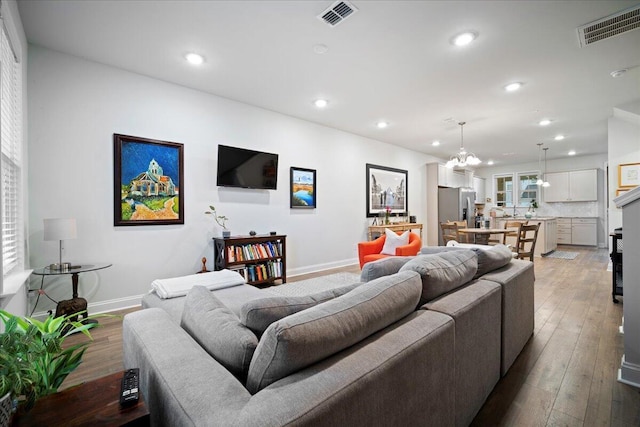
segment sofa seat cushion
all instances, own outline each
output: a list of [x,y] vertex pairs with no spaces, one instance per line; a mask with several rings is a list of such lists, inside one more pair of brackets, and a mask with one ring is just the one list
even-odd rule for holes
[[227,307],[206,288],[201,286],[194,286],[186,296],[181,325],[198,343],[205,350],[216,360],[243,382],[246,377],[252,357],[258,344],[258,340],[255,334],[241,323],[236,315],[230,311]]
[[420,274],[422,281],[422,295],[420,301],[421,305],[455,289],[472,280],[477,271],[477,256],[472,250],[457,250],[455,251],[429,255],[421,255],[414,258],[401,267],[399,271],[414,271]]
[[262,336],[250,365],[247,383],[247,388],[252,394],[283,378],[347,348],[413,312],[418,304],[421,292],[421,283],[418,274],[414,272],[403,272],[367,283],[342,296],[286,317],[270,325]]
[[267,327],[274,322],[289,315],[293,314],[345,294],[360,285],[360,283],[355,283],[351,285],[335,288],[309,295],[303,296],[277,296],[250,301],[246,303],[241,307],[240,314],[240,322],[250,329],[259,336],[263,334]]

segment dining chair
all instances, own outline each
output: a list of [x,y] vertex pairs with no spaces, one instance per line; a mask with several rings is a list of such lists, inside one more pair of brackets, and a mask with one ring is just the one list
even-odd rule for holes
[[[528,220],[524,222],[520,221],[505,221],[504,225],[504,229],[508,229],[512,228],[517,229],[522,225],[526,225],[528,224]],[[507,243],[507,238],[510,237],[515,238],[513,239],[514,243],[517,242],[518,231],[516,230],[508,233],[504,233],[502,239],[502,244],[506,245]]]
[[[458,232],[458,238],[461,239],[457,241],[460,243],[472,243],[473,237],[473,236],[464,233]],[[448,223],[453,223],[457,225],[458,226],[458,230],[463,228],[467,228],[468,226],[467,222],[465,221],[448,221]]]
[[534,260],[534,252],[538,234],[540,223],[535,224],[521,225],[519,227],[516,245],[516,256],[519,260],[528,257],[532,263]]
[[442,237],[445,247],[448,242],[454,240],[460,243],[460,234],[458,231],[458,225],[454,223],[450,222],[442,223],[440,225],[442,233]]

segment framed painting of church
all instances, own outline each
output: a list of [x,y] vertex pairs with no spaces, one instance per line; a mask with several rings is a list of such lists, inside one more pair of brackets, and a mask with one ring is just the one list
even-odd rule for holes
[[184,191],[183,144],[118,134],[114,134],[114,226],[162,225],[177,224],[184,224]]

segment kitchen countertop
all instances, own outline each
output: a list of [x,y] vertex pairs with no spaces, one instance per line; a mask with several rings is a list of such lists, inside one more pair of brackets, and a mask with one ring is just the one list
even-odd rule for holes
[[554,220],[558,218],[556,217],[535,217],[527,218],[524,216],[518,216],[514,217],[508,216],[505,216],[501,217],[495,217],[496,220],[529,220],[533,221],[534,220],[543,221]]

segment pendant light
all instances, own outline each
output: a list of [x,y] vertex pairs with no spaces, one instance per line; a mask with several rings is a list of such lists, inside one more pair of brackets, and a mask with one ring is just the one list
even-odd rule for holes
[[544,182],[542,179],[542,170],[541,166],[542,150],[541,146],[542,148],[543,143],[537,143],[537,144],[539,148],[539,167],[540,175],[539,175],[537,180],[536,183],[537,186],[542,186]]
[[446,163],[446,168],[463,167],[468,165],[473,166],[480,164],[481,160],[472,153],[467,153],[463,146],[463,127],[467,122],[459,122],[461,130],[461,135],[460,150],[455,156],[451,156],[450,160]]
[[548,148],[546,146],[544,149],[543,147],[544,153],[544,176],[545,180],[543,182],[542,187],[549,187],[550,185],[551,184],[547,181],[546,180],[547,160],[547,152]]

